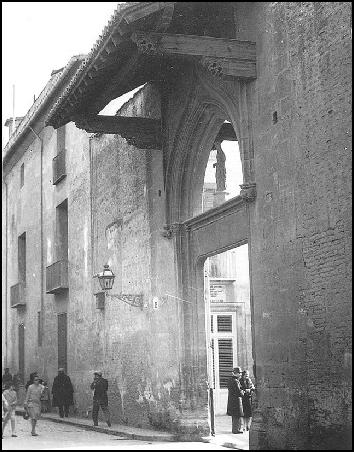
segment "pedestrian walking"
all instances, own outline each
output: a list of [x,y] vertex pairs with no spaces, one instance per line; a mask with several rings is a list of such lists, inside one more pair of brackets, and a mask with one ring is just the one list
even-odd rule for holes
[[42,413],[46,413],[50,411],[50,393],[49,388],[46,381],[42,381],[44,382],[42,384],[44,388],[41,397],[41,409]]
[[24,408],[28,413],[31,420],[32,429],[31,432],[32,436],[39,436],[36,432],[36,426],[37,422],[40,418],[41,414],[41,397],[44,387],[40,384],[40,380],[37,374],[33,379],[33,384],[30,384],[27,390],[26,397],[24,403]]
[[[7,401],[3,393],[2,394],[2,422],[4,422],[8,411],[9,410],[9,406]],[[3,435],[2,433],[2,437],[3,439]]]
[[241,389],[245,392],[242,398],[244,417],[244,428],[249,432],[251,426],[252,420],[252,394],[255,390],[255,387],[251,379],[247,370],[243,370],[240,381],[241,385]]
[[70,405],[73,405],[73,396],[74,390],[69,376],[65,374],[64,368],[58,368],[58,375],[54,379],[52,389],[52,406],[57,406],[59,411],[59,415],[61,418],[69,416],[69,409]]
[[237,434],[243,433],[243,415],[244,417],[242,399],[244,392],[241,388],[240,379],[242,371],[240,367],[235,367],[232,372],[232,376],[230,378],[228,382],[228,394],[227,415],[232,416],[232,433]]
[[13,378],[10,372],[9,368],[5,368],[4,373],[2,376],[2,389],[4,390],[6,383],[11,383],[13,380]]
[[15,391],[18,392],[20,387],[21,381],[22,383],[20,375],[17,372],[13,377],[13,382]]
[[102,377],[102,372],[96,371],[94,374],[94,380],[91,384],[91,388],[94,392],[93,393],[93,404],[92,415],[94,426],[98,426],[98,418],[99,408],[101,407],[105,417],[108,427],[111,427],[110,414],[108,406],[108,398],[107,394],[108,386],[108,381]]
[[38,376],[38,372],[34,372],[30,374],[30,377],[25,386],[25,390],[27,391],[29,386],[32,384],[33,384],[34,378],[34,377]]
[[3,438],[5,428],[9,420],[11,421],[11,437],[17,437],[16,432],[16,417],[15,412],[17,404],[17,394],[15,390],[14,386],[12,382],[5,383],[5,389],[3,395],[6,400],[8,407],[8,409],[5,415],[2,426],[2,436]]

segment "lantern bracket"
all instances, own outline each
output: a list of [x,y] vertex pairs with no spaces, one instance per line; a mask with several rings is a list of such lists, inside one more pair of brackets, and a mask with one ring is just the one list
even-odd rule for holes
[[124,293],[118,294],[112,294],[106,293],[106,296],[110,297],[114,299],[118,299],[134,307],[138,307],[142,310],[143,310],[144,304],[143,294],[122,294]]

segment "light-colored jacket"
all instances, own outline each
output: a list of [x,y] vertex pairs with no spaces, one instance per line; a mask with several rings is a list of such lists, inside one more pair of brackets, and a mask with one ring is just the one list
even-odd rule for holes
[[17,404],[17,395],[15,391],[11,389],[6,389],[3,393],[3,395],[5,398],[8,404],[11,408],[15,408]]
[[31,384],[28,388],[27,390],[26,397],[24,402],[24,406],[31,407],[37,406],[41,407],[41,396],[44,389],[44,386],[40,384],[36,385],[35,384]]

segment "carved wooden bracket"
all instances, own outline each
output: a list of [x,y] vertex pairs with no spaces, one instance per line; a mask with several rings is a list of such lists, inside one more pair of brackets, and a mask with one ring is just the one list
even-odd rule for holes
[[147,34],[134,33],[131,37],[131,39],[137,46],[139,51],[145,54],[154,54],[158,53],[159,42],[158,39],[154,38],[154,37]]
[[240,185],[241,189],[240,195],[246,202],[250,202],[255,200],[256,198],[256,184],[254,183],[245,183],[247,184],[242,184]]
[[218,58],[207,57],[203,57],[200,62],[212,75],[217,76],[224,76],[225,74],[223,70],[223,67]]
[[75,123],[77,127],[91,133],[118,134],[125,138],[129,144],[133,145],[141,149],[161,149],[161,124],[159,120],[147,118],[135,117],[114,116],[94,115],[89,115],[87,116],[81,116],[75,119]]
[[231,39],[189,35],[157,33],[134,32],[131,36],[131,40],[135,42],[140,52],[157,55],[189,57],[197,61],[215,76],[250,78],[252,79],[256,78],[256,46],[254,42]]
[[166,225],[163,227],[164,231],[162,232],[162,236],[169,239],[173,238],[176,234],[182,231],[185,226],[183,223],[173,223],[169,225]]

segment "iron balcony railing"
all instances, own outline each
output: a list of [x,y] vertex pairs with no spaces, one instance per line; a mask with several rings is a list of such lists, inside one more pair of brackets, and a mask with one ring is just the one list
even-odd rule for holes
[[68,289],[68,260],[61,260],[54,263],[46,268],[46,293],[53,294],[62,292]]
[[11,308],[15,308],[22,307],[26,306],[26,288],[24,282],[20,282],[10,287],[10,304]]
[[65,150],[64,150],[60,152],[53,158],[53,185],[55,185],[59,183],[66,175]]

